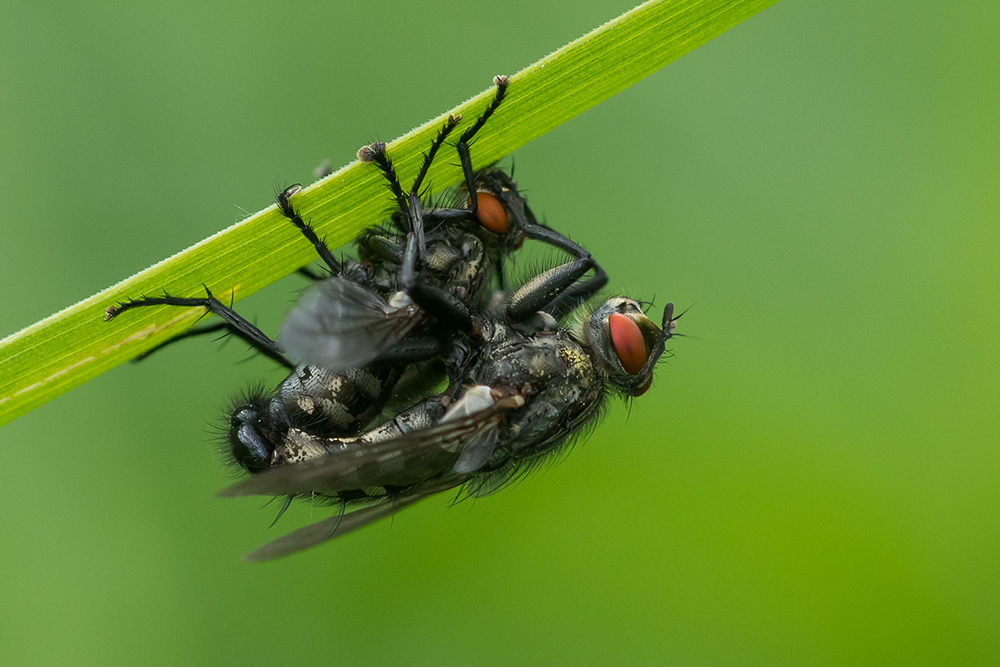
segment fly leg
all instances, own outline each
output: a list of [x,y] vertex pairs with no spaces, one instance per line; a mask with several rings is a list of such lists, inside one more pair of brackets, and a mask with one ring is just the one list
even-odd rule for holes
[[[545,310],[558,320],[589,299],[608,283],[607,272],[597,263],[586,249],[551,229],[536,224],[527,226],[524,231],[526,238],[538,240],[563,250],[579,258],[578,262],[583,259],[589,259],[594,273],[592,277],[577,285],[572,284],[574,280],[558,291],[544,307],[538,309]],[[568,267],[574,264],[568,264],[563,267]]]
[[[132,300],[109,307],[105,315],[106,322],[124,311],[141,306],[168,305],[187,307],[203,307],[222,318],[224,323],[196,328],[183,333],[153,348],[136,359],[141,359],[171,343],[184,338],[207,334],[226,329],[242,338],[259,351],[290,369],[296,367],[281,352],[277,344],[255,326],[217,300],[206,287],[206,298],[181,298],[169,296]],[[302,189],[296,183],[277,194],[276,202],[281,213],[292,222],[313,245],[319,255],[334,276],[342,274],[342,264],[335,259],[323,240],[319,239],[310,225],[304,221],[291,204],[290,198]],[[323,278],[304,268],[299,271],[311,280],[318,280]]]
[[608,275],[595,261],[592,266],[595,275],[580,283],[568,287],[541,309],[548,313],[558,320],[567,315],[588,300],[608,283]]
[[422,205],[419,192],[420,188],[434,157],[446,138],[461,120],[461,115],[457,116],[449,116],[447,123],[438,134],[424,158],[421,168],[411,188],[407,210],[410,217],[410,233],[416,237],[418,256],[410,260],[404,255],[404,273],[408,262],[412,262],[417,269],[422,268],[426,255],[426,247]]
[[358,241],[360,255],[380,261],[399,265],[403,264],[404,246],[389,237],[371,232],[366,232]]
[[462,134],[456,146],[462,166],[466,187],[470,196],[469,210],[474,216],[477,212],[478,206],[477,188],[468,144],[497,109],[505,98],[506,90],[509,84],[509,77],[502,75],[494,76],[493,82],[497,89],[496,94],[490,105],[480,116],[473,125]]
[[[140,354],[133,358],[133,362],[143,361],[160,350],[181,340],[202,336],[218,332],[222,332],[221,338],[226,335],[234,333],[233,327],[227,322],[219,322],[209,325],[194,327],[176,335]],[[251,343],[256,350],[290,370],[294,368],[294,364],[282,355],[273,353],[271,349],[264,349]]]
[[377,362],[397,366],[402,366],[427,361],[441,357],[442,353],[446,348],[446,340],[435,336],[414,336],[400,341],[379,356]]
[[300,184],[294,184],[276,195],[276,202],[280,212],[299,229],[302,233],[313,245],[319,256],[327,266],[333,276],[339,276],[342,272],[342,264],[335,259],[324,241],[318,238],[311,226],[303,220],[295,210],[290,201],[291,197],[302,189]]
[[[497,109],[505,98],[507,88],[509,84],[509,77],[502,75],[494,76],[493,82],[497,89],[496,95],[490,105],[477,119],[473,125],[462,134],[456,146],[459,156],[463,172],[463,179],[470,196],[469,208],[441,208],[436,210],[434,214],[438,219],[468,218],[475,219],[479,204],[478,197],[471,196],[477,192],[476,180],[477,175],[473,168],[469,148],[469,143]],[[359,159],[366,160],[359,151]],[[422,171],[418,181],[424,176]]]
[[[138,307],[159,306],[201,307],[223,319],[224,323],[219,328],[225,327],[248,343],[258,351],[290,368],[295,366],[282,353],[276,341],[272,340],[258,328],[213,296],[206,286],[206,297],[185,298],[166,295],[162,297],[144,297],[123,302],[108,307],[104,319],[109,321],[124,312]],[[213,329],[205,328],[209,330],[199,330],[199,333],[208,333]],[[198,333],[191,333],[188,335],[198,335]]]
[[434,158],[446,138],[459,122],[460,118],[452,116],[438,134],[424,158],[423,163],[408,196],[404,195],[394,168],[385,150],[385,144],[379,143],[364,147],[359,151],[359,160],[376,163],[389,183],[390,189],[396,198],[408,229],[406,245],[403,250],[400,274],[402,285],[412,300],[446,328],[468,332],[472,330],[472,317],[468,309],[458,298],[435,286],[425,283],[421,278],[426,249],[422,208],[419,192],[421,185]]
[[[570,292],[576,282],[589,270],[594,267],[594,261],[587,256],[546,271],[532,279],[520,288],[512,297],[505,311],[508,319],[515,322],[523,321],[539,311],[545,311],[552,315],[551,305],[567,294],[572,294],[574,298],[580,298],[580,293]],[[585,295],[592,287],[591,283],[595,278],[575,287]]]
[[415,231],[408,235],[400,273],[402,284],[412,301],[437,320],[438,324],[450,330],[456,330],[471,333],[474,327],[471,313],[466,305],[458,298],[445,290],[424,281],[421,275],[424,253],[424,231],[419,197],[411,193],[411,200],[415,205]]
[[[374,162],[381,170],[396,201],[402,220],[402,231],[409,233],[417,232],[417,226],[423,222],[419,197],[419,189],[436,154],[446,138],[461,120],[461,116],[449,116],[448,120],[433,141],[429,149],[425,154],[420,170],[408,197],[404,193],[394,166],[386,150],[386,143],[377,142],[359,149],[357,156],[361,162]],[[420,250],[425,250],[422,244]]]
[[[518,211],[519,207],[511,205],[510,199],[506,194],[510,188],[517,191],[508,177],[491,187],[496,190],[505,209],[515,214],[515,235],[518,227],[523,238],[537,240],[562,250],[580,259],[590,258],[595,275],[586,282],[572,288],[562,296],[556,308],[562,314],[568,313],[589,298],[607,283],[607,274],[593,259],[588,251],[578,244],[549,228],[538,224],[534,216],[522,201],[523,214]],[[504,99],[509,80],[507,76],[497,76],[493,80],[498,89],[494,100],[472,126],[462,134],[456,147],[460,158],[466,187],[469,193],[469,213],[477,215],[480,197],[477,191],[477,175],[473,170],[468,143],[496,110]],[[490,224],[484,223],[492,231],[498,231]],[[498,177],[486,178],[488,183]]]
[[419,235],[411,233],[408,237],[401,270],[401,277],[404,288],[411,299],[427,313],[434,317],[439,324],[450,330],[457,330],[471,333],[473,329],[472,315],[467,307],[455,296],[440,288],[423,281],[417,268],[415,259],[419,251]]

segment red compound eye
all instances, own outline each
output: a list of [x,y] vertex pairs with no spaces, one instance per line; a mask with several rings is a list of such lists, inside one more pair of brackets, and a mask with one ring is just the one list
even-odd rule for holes
[[[498,199],[491,194],[483,192],[477,192],[477,216],[480,223],[488,230],[496,234],[503,234],[507,232],[509,225],[509,219],[506,210]],[[471,205],[471,198],[469,202]]]
[[636,374],[642,369],[646,362],[646,348],[645,341],[638,327],[633,320],[619,313],[612,313],[609,318],[609,325],[612,344],[624,369],[630,374]]

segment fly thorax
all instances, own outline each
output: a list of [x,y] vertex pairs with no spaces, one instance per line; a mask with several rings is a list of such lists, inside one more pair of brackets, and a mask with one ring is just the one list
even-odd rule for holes
[[555,332],[543,332],[536,334],[517,356],[515,365],[517,372],[511,379],[523,380],[522,392],[526,399],[526,406],[507,420],[511,430],[508,444],[515,456],[528,456],[551,445],[553,439],[560,440],[572,431],[570,425],[584,421],[598,409],[603,386],[595,372],[590,356],[584,348],[563,330]]
[[495,320],[483,318],[482,327],[480,334],[483,340],[492,345],[497,345],[509,338],[509,327]]
[[564,331],[538,333],[532,336],[526,336],[511,327],[502,327],[494,334],[490,356],[492,363],[481,366],[478,381],[496,388],[507,387],[530,396],[550,388],[564,385],[575,386],[584,385],[588,387],[594,383],[594,372],[588,356]]
[[549,313],[539,311],[522,321],[515,323],[513,326],[524,334],[529,335],[541,332],[554,332],[559,328],[558,323]]
[[443,286],[447,291],[468,306],[472,306],[479,300],[480,292],[486,282],[489,267],[482,241],[473,234],[464,234],[456,240],[461,254],[461,259],[453,264]]
[[578,379],[577,384],[582,387],[589,388],[598,384],[592,356],[579,346],[574,344],[561,347],[559,351],[560,358]]
[[463,253],[461,249],[449,244],[439,243],[427,248],[427,254],[425,260],[425,265],[432,275],[437,275],[441,276],[450,274],[455,264],[463,258]]

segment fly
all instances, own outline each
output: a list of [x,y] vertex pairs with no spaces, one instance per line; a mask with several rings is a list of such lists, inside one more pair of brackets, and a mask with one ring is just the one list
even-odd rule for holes
[[355,438],[322,438],[302,431],[291,432],[275,453],[275,460],[293,458],[297,461],[251,477],[219,494],[228,497],[258,494],[321,498],[341,507],[337,515],[290,533],[248,555],[248,560],[264,560],[286,555],[356,529],[427,496],[460,486],[470,495],[488,494],[554,453],[593,424],[610,392],[632,397],[642,395],[651,385],[654,369],[675,326],[672,304],[667,304],[659,327],[644,314],[638,301],[623,297],[608,299],[571,330],[560,328],[548,310],[553,302],[551,285],[567,272],[563,266],[527,282],[502,308],[493,307],[484,315],[481,341],[455,372],[447,391],[428,397],[373,430]]
[[[451,117],[431,145],[408,198],[404,196],[383,143],[365,147],[358,154],[382,168],[399,208],[392,223],[406,234],[406,241],[372,230],[359,237],[360,262],[340,263],[295,210],[291,200],[299,186],[290,187],[277,196],[278,209],[304,233],[330,271],[331,277],[318,283],[291,312],[282,328],[281,345],[210,294],[199,298],[157,297],[132,300],[107,308],[106,320],[134,307],[165,305],[205,308],[223,318],[223,326],[293,371],[271,394],[253,390],[234,403],[227,436],[235,463],[252,473],[271,467],[273,450],[294,430],[320,437],[351,436],[361,432],[382,410],[407,367],[451,354],[450,338],[456,331],[471,332],[492,272],[499,270],[505,254],[520,246],[524,238],[534,238],[573,253],[594,268],[593,287],[603,285],[607,277],[579,245],[538,224],[510,177],[498,170],[473,171],[468,144],[503,101],[509,83],[507,77],[495,77],[495,100],[457,142],[466,190],[477,195],[468,196],[466,206],[423,209],[418,190],[438,150],[461,119]],[[431,374],[427,364],[412,375]],[[578,299],[567,293],[567,308]],[[292,364],[286,353],[304,363]]]

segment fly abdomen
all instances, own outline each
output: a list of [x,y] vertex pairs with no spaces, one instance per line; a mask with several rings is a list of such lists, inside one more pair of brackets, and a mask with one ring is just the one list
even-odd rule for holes
[[405,410],[383,424],[369,431],[356,440],[360,443],[376,443],[389,440],[419,429],[427,428],[438,422],[445,412],[445,406],[441,396],[432,396]]
[[290,422],[300,426],[308,426],[309,432],[320,437],[349,436],[357,434],[377,415],[390,395],[399,377],[399,369],[395,366],[375,363],[365,367],[336,372],[314,366],[300,365],[279,387],[276,399],[291,416]]

